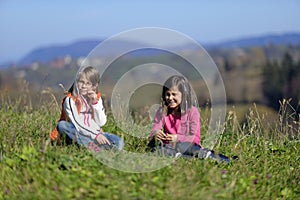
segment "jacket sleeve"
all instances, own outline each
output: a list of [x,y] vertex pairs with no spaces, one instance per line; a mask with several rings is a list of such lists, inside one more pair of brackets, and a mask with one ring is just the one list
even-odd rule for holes
[[100,97],[97,103],[93,105],[92,106],[92,107],[94,111],[94,119],[97,124],[101,127],[105,125],[107,121],[107,117],[106,116],[105,111],[101,97]]
[[90,125],[85,123],[84,117],[78,113],[75,103],[70,97],[67,97],[64,103],[64,106],[65,112],[69,120],[75,127],[78,133],[91,138],[91,139],[95,139],[96,135],[100,132],[100,126]]
[[177,138],[178,136],[177,141],[180,142],[184,142],[195,143],[199,144],[200,140],[200,114],[196,108],[192,108],[194,109],[191,109],[191,113],[189,113],[189,117],[187,119],[182,125],[186,126],[183,128],[184,132],[180,133],[178,133]]
[[164,115],[161,107],[156,113],[154,118],[152,127],[151,131],[149,135],[149,138],[152,138],[154,135],[156,131],[164,129],[163,128]]

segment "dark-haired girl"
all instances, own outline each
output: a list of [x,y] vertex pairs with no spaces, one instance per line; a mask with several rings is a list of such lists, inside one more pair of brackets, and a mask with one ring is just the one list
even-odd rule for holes
[[167,155],[176,156],[199,157],[204,158],[209,157],[227,161],[230,161],[226,156],[218,157],[221,155],[216,155],[210,150],[201,148],[200,137],[200,114],[198,110],[196,96],[192,90],[188,80],[182,76],[174,75],[167,79],[163,85],[162,96],[162,107],[157,111],[153,121],[153,125],[149,137],[149,141],[148,148],[153,151],[157,150],[161,153]]

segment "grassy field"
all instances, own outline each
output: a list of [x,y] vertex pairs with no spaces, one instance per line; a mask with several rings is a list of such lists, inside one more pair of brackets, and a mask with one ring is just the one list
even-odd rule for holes
[[[257,112],[257,108],[253,106],[243,124],[238,123],[236,111],[229,109],[224,134],[220,136],[214,150],[229,156],[238,155],[239,160],[227,164],[209,160],[201,160],[181,158],[173,161],[170,165],[155,171],[142,173],[128,173],[111,168],[101,162],[88,150],[74,145],[67,146],[63,145],[51,144],[48,136],[50,131],[54,127],[59,116],[59,109],[54,101],[50,99],[48,103],[39,105],[37,109],[33,109],[29,101],[22,99],[13,101],[2,98],[0,121],[0,199],[148,199],[277,199],[300,199],[300,157],[299,122],[293,121],[293,116],[284,114],[289,106],[287,101],[283,102],[281,111],[276,125],[268,126],[268,116]],[[135,151],[143,149],[146,142],[133,137],[125,136],[125,148],[129,151]],[[104,129],[110,132],[121,134],[111,117]],[[201,112],[202,118],[202,137],[205,138],[208,120],[205,116],[206,111],[202,108]]]

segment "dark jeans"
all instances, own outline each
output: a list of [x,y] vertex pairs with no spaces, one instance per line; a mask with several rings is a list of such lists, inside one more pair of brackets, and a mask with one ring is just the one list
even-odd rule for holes
[[148,145],[147,149],[152,152],[157,152],[162,155],[167,156],[176,156],[179,152],[183,157],[192,158],[200,158],[204,159],[209,158],[220,161],[230,162],[230,160],[228,157],[221,154],[215,154],[213,150],[210,150],[206,148],[203,148],[199,145],[186,142],[177,142],[175,146],[175,147],[168,144],[161,144],[154,140],[156,139],[152,139],[148,144]]
[[164,151],[161,153],[165,153],[165,155],[169,155],[172,156],[179,152],[180,153],[183,155],[192,156],[197,156],[201,148],[201,146],[199,145],[186,142],[177,142],[175,146],[175,147],[171,145],[167,144],[161,144],[156,141],[154,140],[156,139],[152,139],[148,144],[148,150],[153,152],[158,150],[160,151]]

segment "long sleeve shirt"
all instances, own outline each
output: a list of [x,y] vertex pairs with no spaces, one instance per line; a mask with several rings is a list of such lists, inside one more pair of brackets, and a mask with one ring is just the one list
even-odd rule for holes
[[162,128],[164,132],[168,134],[177,134],[177,142],[188,142],[200,145],[200,114],[197,108],[193,106],[190,110],[181,116],[179,116],[172,114],[164,115],[161,109],[157,111],[157,112],[153,121],[152,131],[151,129],[150,137],[153,137],[156,131],[158,130],[162,130]]
[[68,121],[72,123],[75,127],[78,133],[82,135],[90,138],[93,139],[100,133],[101,129],[102,126],[106,124],[107,119],[103,105],[101,97],[99,99],[97,103],[91,106],[86,103],[83,103],[81,107],[80,111],[78,111],[74,100],[70,97],[66,97],[65,101],[64,102],[64,108]]

